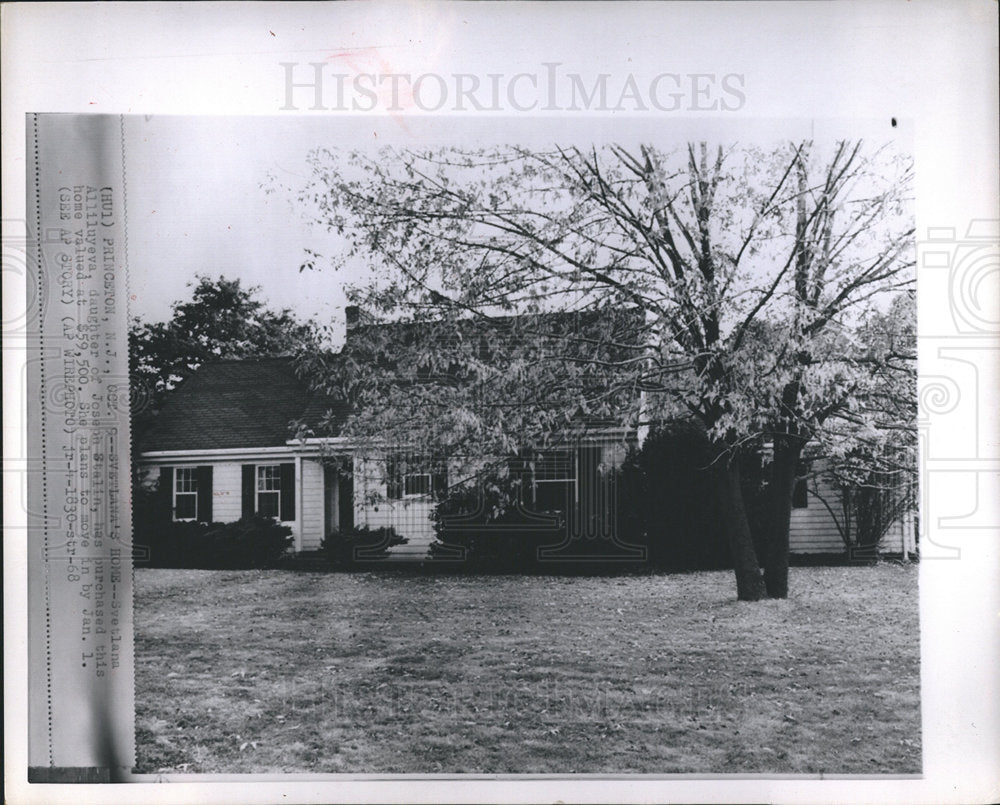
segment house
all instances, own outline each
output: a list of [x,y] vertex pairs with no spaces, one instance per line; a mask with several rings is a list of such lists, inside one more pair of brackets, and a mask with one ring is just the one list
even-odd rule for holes
[[[320,438],[300,438],[289,429],[292,422],[315,425],[323,415],[342,422],[349,413],[342,401],[312,397],[307,384],[296,376],[292,357],[217,361],[203,365],[172,393],[153,426],[142,435],[136,467],[143,483],[158,491],[175,521],[229,522],[254,513],[275,517],[291,528],[295,552],[318,550],[326,533],[355,526],[374,528],[390,526],[410,542],[393,550],[395,554],[423,556],[435,536],[430,517],[435,498],[448,484],[448,467],[428,468],[413,454],[392,453],[376,459],[362,454],[361,448],[336,434]],[[549,511],[569,497],[593,499],[585,480],[602,461],[606,468],[623,460],[628,437],[621,429],[605,428],[573,450],[554,448],[532,457],[528,504]]]
[[[157,490],[174,521],[230,522],[254,513],[275,517],[291,528],[295,552],[318,550],[326,533],[353,527],[392,527],[410,543],[393,549],[394,555],[422,558],[435,537],[431,517],[436,498],[451,484],[476,476],[477,466],[436,463],[411,451],[380,451],[340,434],[351,410],[343,398],[318,396],[296,372],[293,358],[225,360],[204,364],[172,393],[152,427],[141,436],[136,466],[143,483]],[[639,431],[601,422],[580,430],[571,443],[524,454],[518,470],[522,476],[522,504],[529,513],[563,511],[565,527],[576,537],[607,537],[614,502],[603,478],[624,460],[628,446],[639,442]],[[796,489],[790,532],[791,551],[797,553],[843,553],[843,523],[838,519],[839,493],[827,473],[813,471]],[[894,554],[914,550],[912,514],[890,526],[881,549]],[[323,436],[302,436],[316,431],[324,419]]]

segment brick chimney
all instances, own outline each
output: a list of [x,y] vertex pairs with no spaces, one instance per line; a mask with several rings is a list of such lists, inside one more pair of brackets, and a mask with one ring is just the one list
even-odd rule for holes
[[356,327],[360,321],[360,308],[356,305],[348,305],[345,307],[346,329],[349,331]]

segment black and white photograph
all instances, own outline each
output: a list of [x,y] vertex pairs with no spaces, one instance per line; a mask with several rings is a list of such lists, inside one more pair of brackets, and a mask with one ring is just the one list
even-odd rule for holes
[[913,164],[906,147],[891,139],[777,139],[766,142],[655,141],[507,143],[352,143],[318,125],[279,126],[272,120],[124,119],[129,204],[136,680],[136,760],[138,772],[565,773],[758,773],[915,774],[921,771],[919,664]]
[[[133,792],[143,801],[613,801],[956,801],[949,770],[967,767],[966,798],[987,802],[996,725],[988,573],[995,566],[997,199],[983,201],[997,149],[965,162],[947,138],[959,102],[933,118],[915,80],[888,88],[916,58],[895,41],[891,66],[861,52],[893,31],[887,1],[861,19],[831,8],[742,3],[733,16],[789,50],[779,55],[721,28],[724,4],[559,4],[580,14],[572,26],[549,5],[521,4],[538,29],[524,34],[510,6],[299,7],[273,17],[207,4],[181,28],[162,3],[139,15],[95,5],[100,20],[159,20],[172,38],[169,54],[144,35],[125,50],[144,76],[162,70],[164,93],[150,98],[123,72],[120,105],[101,86],[103,45],[37,59],[39,87],[77,63],[81,97],[63,108],[17,92],[22,209],[4,216],[4,317],[5,381],[5,553],[5,603],[20,606],[21,625],[5,619],[6,656],[22,663],[4,723],[25,733],[15,748],[27,802],[76,791]],[[933,31],[931,4],[917,4],[910,41]],[[652,30],[676,20],[676,54],[663,52]],[[307,24],[323,19],[341,26],[322,41]],[[69,8],[52,34],[66,42]],[[7,395],[15,373],[24,398]]]

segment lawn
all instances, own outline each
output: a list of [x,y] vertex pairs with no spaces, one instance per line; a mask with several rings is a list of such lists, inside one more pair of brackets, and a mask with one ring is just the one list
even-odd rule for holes
[[601,577],[436,576],[401,573],[298,573],[291,571],[137,570],[136,579],[137,771],[425,773],[917,773],[921,770],[917,567],[883,564],[870,567],[792,568],[790,600],[737,604],[731,573]]

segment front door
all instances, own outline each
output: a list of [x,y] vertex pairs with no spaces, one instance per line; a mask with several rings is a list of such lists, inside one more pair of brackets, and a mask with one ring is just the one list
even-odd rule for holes
[[328,465],[324,467],[324,521],[326,534],[336,531],[343,531],[353,529],[354,523],[353,481],[350,461],[341,461],[339,467]]

